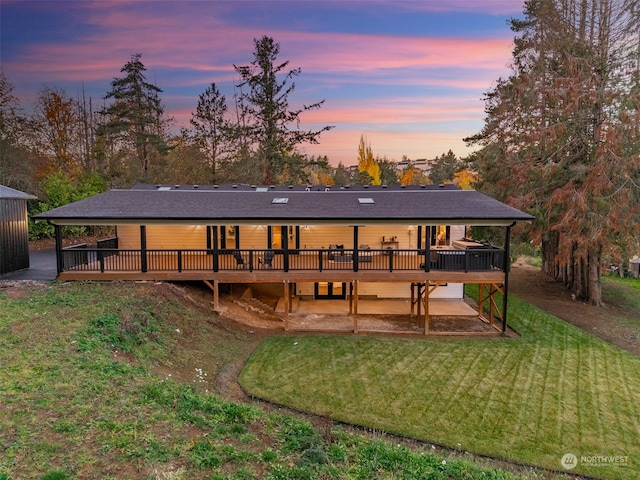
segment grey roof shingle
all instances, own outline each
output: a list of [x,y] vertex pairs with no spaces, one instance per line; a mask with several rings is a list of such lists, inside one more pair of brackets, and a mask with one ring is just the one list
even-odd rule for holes
[[0,198],[4,198],[23,199],[27,200],[36,199],[37,197],[3,185],[0,185]]
[[[310,224],[403,223],[407,224],[428,223],[503,225],[518,221],[531,221],[533,217],[476,191],[434,186],[403,188],[363,187],[325,190],[325,187],[261,187],[243,186],[216,188],[211,186],[167,187],[140,185],[128,190],[114,190],[36,215],[35,219],[46,219],[62,224],[173,223],[242,224]],[[287,198],[287,203],[273,203],[274,198]],[[373,203],[360,203],[359,198],[372,198]]]

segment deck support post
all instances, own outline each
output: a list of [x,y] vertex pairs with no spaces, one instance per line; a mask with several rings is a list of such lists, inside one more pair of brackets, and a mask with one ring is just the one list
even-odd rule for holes
[[477,308],[479,318],[484,316],[483,308],[483,305],[485,300],[484,295],[485,284],[483,283],[479,283],[478,286],[478,299]]
[[213,284],[211,281],[205,279],[205,280],[202,281],[212,290],[213,294],[213,305],[214,311],[219,311],[219,281],[217,280],[213,280]]
[[354,280],[352,284],[353,286],[352,292],[353,292],[352,298],[354,299],[354,305],[353,324],[353,331],[354,333],[358,333],[358,317],[357,313],[358,293],[358,281]]
[[507,322],[507,315],[508,293],[508,284],[510,265],[510,253],[511,225],[506,227],[504,251],[504,266],[503,264],[504,272],[503,297],[502,312],[502,334],[506,336]]
[[284,283],[284,330],[287,331],[289,330],[289,316],[291,308],[290,306],[291,298],[291,291],[290,284],[289,280],[285,280]]
[[354,304],[354,315],[358,315],[358,295],[359,297],[358,290],[359,281],[354,279],[354,292],[353,296]]
[[411,306],[410,315],[413,316],[414,314],[415,294],[415,283],[412,282],[411,285]]
[[425,309],[424,326],[424,335],[428,335],[430,326],[429,324],[430,322],[429,309],[429,297],[431,290],[430,290],[428,281],[429,280],[425,281],[424,294],[424,305]]
[[284,280],[283,286],[284,288],[284,312],[285,316],[289,316],[291,309],[291,289],[290,287],[291,285],[289,280]]
[[64,263],[62,255],[63,255],[62,251],[63,247],[62,240],[62,229],[60,225],[54,224],[55,243],[56,255],[57,274],[59,275],[64,269]]

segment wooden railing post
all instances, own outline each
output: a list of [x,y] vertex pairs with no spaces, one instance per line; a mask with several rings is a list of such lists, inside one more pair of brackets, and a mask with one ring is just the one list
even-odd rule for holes
[[288,226],[281,226],[281,245],[283,252],[283,268],[284,272],[289,272],[289,261],[288,230]]
[[147,259],[146,226],[144,225],[140,225],[140,242],[141,248],[140,252],[141,256],[141,272],[147,272],[148,268],[147,263]]
[[213,257],[213,263],[212,267],[214,272],[219,272],[219,262],[218,231],[218,226],[212,226],[212,236],[211,241],[212,239]]

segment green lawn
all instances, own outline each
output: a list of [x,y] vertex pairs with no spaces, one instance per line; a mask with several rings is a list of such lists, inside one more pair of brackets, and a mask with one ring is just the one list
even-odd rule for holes
[[[218,323],[216,315],[171,295],[171,289],[149,283],[75,283],[28,288],[17,292],[0,288],[0,480],[140,479],[155,480],[202,480],[423,479],[513,479],[513,475],[489,466],[480,466],[461,456],[393,441],[382,436],[355,435],[326,418],[311,421],[275,411],[268,412],[251,405],[231,402],[211,393],[212,385],[255,344],[250,333]],[[537,473],[523,468],[525,478],[538,478]]]
[[510,323],[522,336],[516,339],[406,339],[357,336],[279,336],[266,340],[253,355],[241,374],[241,384],[251,394],[292,408],[330,416],[341,421],[374,428],[490,456],[561,470],[561,458],[568,453],[576,455],[579,463],[573,472],[613,479],[635,479],[640,468],[640,359],[515,298],[510,298]]

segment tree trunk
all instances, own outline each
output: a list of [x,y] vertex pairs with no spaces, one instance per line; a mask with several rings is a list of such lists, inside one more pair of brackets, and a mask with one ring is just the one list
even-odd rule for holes
[[598,306],[603,306],[602,298],[601,275],[600,260],[601,254],[600,256],[601,249],[599,248],[594,251],[589,253],[588,260],[588,300],[591,305]]
[[559,236],[557,232],[551,231],[542,237],[542,269],[544,273],[557,279],[557,256],[559,245]]

